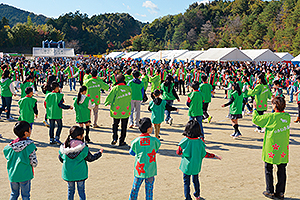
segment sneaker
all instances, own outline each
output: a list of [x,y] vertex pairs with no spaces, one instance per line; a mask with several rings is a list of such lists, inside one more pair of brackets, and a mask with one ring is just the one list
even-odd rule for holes
[[226,118],[229,118],[229,115],[227,115]]
[[236,132],[235,132],[230,135],[232,137],[234,137],[236,134]]
[[0,134],[0,138],[3,138],[2,134]]
[[169,121],[165,121],[166,124],[169,124]]
[[247,112],[247,114],[252,114],[253,112],[254,111],[251,111]]
[[85,142],[87,143],[91,143],[91,141],[89,137],[85,136]]
[[55,139],[54,142],[59,145],[63,144],[59,139]]
[[237,132],[233,138],[236,139],[240,137],[241,136],[243,135],[239,132]]
[[125,142],[123,142],[118,145],[120,146],[127,146],[127,143]]
[[212,117],[213,116],[209,116],[208,119],[208,123],[211,123]]
[[278,199],[284,199],[284,194],[283,193],[279,193],[278,195],[276,192],[274,196]]
[[12,121],[15,120],[14,118],[10,116],[11,117],[7,118],[8,121]]
[[289,103],[293,103],[293,101],[289,101]]
[[50,143],[48,144],[53,145],[57,143],[53,140],[50,140]]
[[171,126],[173,123],[173,118],[170,118],[168,121],[168,122]]
[[0,115],[0,121],[3,122],[3,121]]
[[43,123],[46,127],[50,127],[50,126],[44,119]]
[[129,128],[133,128],[133,124],[132,123],[129,127]]
[[118,141],[114,140],[111,142],[111,145],[115,145],[117,142]]
[[227,99],[227,96],[225,96],[224,99]]
[[263,194],[265,197],[272,199],[274,199],[274,194],[272,193],[270,193],[266,191],[264,191]]
[[257,128],[253,131],[260,133],[261,131],[261,130]]
[[98,128],[100,127],[96,124],[92,126],[94,127],[92,128]]

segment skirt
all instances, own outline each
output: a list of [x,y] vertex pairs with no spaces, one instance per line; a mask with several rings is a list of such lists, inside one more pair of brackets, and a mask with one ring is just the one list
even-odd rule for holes
[[242,114],[229,114],[228,117],[230,119],[238,119],[242,118]]

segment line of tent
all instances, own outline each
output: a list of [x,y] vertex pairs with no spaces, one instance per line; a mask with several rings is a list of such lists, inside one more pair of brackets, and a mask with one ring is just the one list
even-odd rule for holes
[[235,61],[243,61],[266,62],[292,62],[295,64],[300,64],[300,55],[294,58],[291,54],[287,52],[283,52],[275,53],[268,49],[257,49],[241,50],[237,48],[210,48],[209,50],[203,51],[176,50],[161,50],[157,52],[143,51],[135,51],[126,53],[124,52],[112,52],[105,57],[108,58],[120,58],[130,60],[174,60],[183,62],[198,61],[216,61],[220,62]]

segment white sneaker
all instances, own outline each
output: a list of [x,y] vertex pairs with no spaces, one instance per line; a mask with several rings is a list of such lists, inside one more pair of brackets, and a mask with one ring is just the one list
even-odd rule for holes
[[242,111],[242,115],[245,116],[245,111]]
[[168,122],[171,126],[173,122],[173,118],[170,118],[168,121]]
[[265,132],[261,129],[260,131],[257,127],[255,130],[255,132],[262,133],[263,133]]
[[9,121],[16,120],[14,118],[10,116],[7,120]]

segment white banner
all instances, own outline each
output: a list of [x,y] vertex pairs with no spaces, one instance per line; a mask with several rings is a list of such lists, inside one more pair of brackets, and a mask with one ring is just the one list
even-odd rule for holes
[[64,48],[41,48],[33,47],[33,57],[73,57],[75,56],[74,51],[74,49]]

